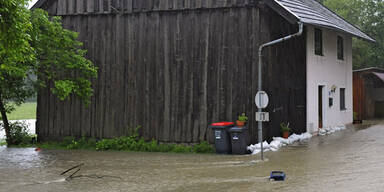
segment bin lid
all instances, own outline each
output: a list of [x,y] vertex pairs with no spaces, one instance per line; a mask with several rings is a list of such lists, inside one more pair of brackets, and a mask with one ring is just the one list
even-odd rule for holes
[[218,123],[213,123],[210,125],[215,126],[225,126],[234,125],[234,123],[232,122],[216,122]]
[[242,132],[248,129],[245,125],[244,127],[233,127],[229,129],[229,132]]

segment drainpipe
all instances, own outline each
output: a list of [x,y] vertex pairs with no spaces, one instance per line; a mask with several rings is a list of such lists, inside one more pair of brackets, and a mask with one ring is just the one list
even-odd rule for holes
[[[300,20],[298,23],[299,27],[299,31],[296,33],[270,42],[264,44],[259,47],[259,57],[258,76],[258,91],[262,91],[262,51],[264,47],[270,46],[287,40],[301,35],[303,31],[303,24]],[[263,153],[262,125],[262,121],[259,121],[258,124],[258,140],[261,145],[261,160],[264,160]],[[262,112],[262,108],[258,108],[258,113]],[[260,98],[260,104],[262,101],[260,96]]]

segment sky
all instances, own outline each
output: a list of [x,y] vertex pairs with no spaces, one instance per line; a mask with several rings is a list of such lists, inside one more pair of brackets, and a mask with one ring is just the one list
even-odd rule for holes
[[30,8],[38,1],[36,0],[32,0],[31,2],[30,0],[29,7]]

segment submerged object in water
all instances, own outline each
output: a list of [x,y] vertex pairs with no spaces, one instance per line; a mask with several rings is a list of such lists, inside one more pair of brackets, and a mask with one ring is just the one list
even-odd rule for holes
[[269,177],[270,180],[280,181],[284,181],[286,176],[284,172],[280,171],[272,171],[270,175],[270,179]]

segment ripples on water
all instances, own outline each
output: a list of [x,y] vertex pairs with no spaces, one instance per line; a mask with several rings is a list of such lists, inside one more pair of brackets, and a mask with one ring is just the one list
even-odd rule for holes
[[[327,136],[313,137],[309,142],[297,143],[291,146],[283,148],[277,152],[269,152],[265,154],[268,160],[264,162],[259,161],[260,156],[241,156],[206,154],[174,154],[121,152],[71,151],[44,150],[37,152],[32,149],[0,148],[0,191],[221,191],[353,191],[383,191],[384,185],[384,129],[383,122],[379,125],[353,128]],[[68,168],[81,163],[85,164],[77,174],[82,176],[67,181],[59,174]],[[283,170],[287,175],[287,180],[283,182],[272,182],[267,179],[272,170]]]

